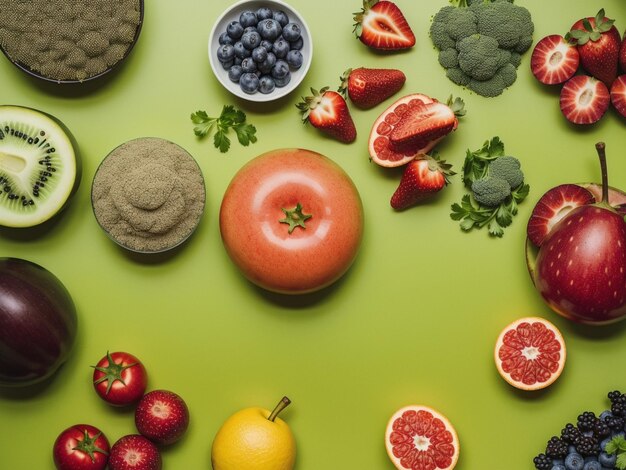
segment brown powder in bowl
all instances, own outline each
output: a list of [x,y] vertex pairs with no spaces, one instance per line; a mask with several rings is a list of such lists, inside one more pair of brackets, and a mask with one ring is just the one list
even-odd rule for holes
[[36,74],[55,81],[82,81],[100,75],[113,67],[127,55],[135,40],[141,27],[143,2],[138,0],[0,0],[0,46],[11,60]]
[[116,243],[130,250],[140,252],[161,252],[177,246],[189,237],[198,224],[204,210],[206,193],[202,173],[195,160],[183,149],[174,143],[158,138],[139,138],[120,145],[105,158],[96,172],[92,187],[92,202],[95,216],[99,224]]

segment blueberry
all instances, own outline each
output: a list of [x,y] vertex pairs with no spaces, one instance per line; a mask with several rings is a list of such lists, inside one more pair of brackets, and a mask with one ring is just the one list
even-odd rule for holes
[[260,45],[261,41],[261,37],[258,32],[254,31],[249,31],[251,32],[244,33],[241,39],[241,41],[245,48],[251,51]]
[[261,42],[260,46],[265,48],[268,53],[271,52],[272,52],[273,47],[273,43],[270,41],[263,39]]
[[246,48],[241,41],[235,43],[233,47],[235,52],[235,56],[240,59],[243,59],[247,57],[250,57],[251,53],[251,51]]
[[244,29],[243,34],[245,34],[251,32],[258,32],[256,26],[249,26]]
[[301,36],[299,39],[293,42],[290,42],[290,46],[292,50],[301,50],[303,47],[303,39]]
[[261,63],[265,61],[268,55],[268,51],[263,47],[259,46],[252,51],[251,56],[254,61],[258,63]]
[[593,460],[586,462],[583,467],[583,470],[602,470],[602,465],[596,460]]
[[256,14],[252,11],[247,10],[241,13],[239,20],[239,21],[244,28],[246,27],[255,26],[257,25],[258,21]]
[[241,65],[243,59],[240,58],[236,56],[234,60],[234,65]]
[[275,90],[275,83],[274,79],[270,76],[268,75],[264,75],[260,77],[259,82],[259,91],[264,94],[268,94]]
[[282,79],[286,77],[289,73],[289,65],[283,60],[277,60],[276,64],[273,67],[271,73],[272,77],[276,79]]
[[264,61],[260,64],[258,64],[257,68],[263,73],[268,74],[270,73],[277,60],[275,54],[271,53],[269,53]]
[[599,417],[602,421],[603,420],[608,417],[612,417],[613,415],[613,414],[610,410],[606,410],[602,412]]
[[290,50],[287,55],[286,60],[290,67],[295,68],[293,69],[298,69],[302,66],[303,62],[303,58],[302,53],[298,50]]
[[566,456],[565,461],[565,466],[567,470],[583,470],[584,464],[584,459],[580,454],[576,453],[571,453]]
[[272,51],[276,56],[277,58],[284,59],[287,55],[290,49],[289,43],[285,40],[282,38],[274,42]]
[[226,32],[232,39],[238,39],[243,35],[244,27],[237,21],[233,21],[227,25]]
[[272,41],[276,40],[281,34],[282,28],[278,21],[271,19],[265,19],[259,23],[257,29],[262,38]]
[[221,62],[223,69],[228,71],[234,64],[234,60],[229,60],[231,61],[225,61]]
[[567,470],[564,464],[554,464],[551,469],[552,470]]
[[288,23],[283,29],[282,34],[285,39],[290,42],[293,42],[297,40],[301,37],[301,30],[299,25],[295,23]]
[[235,56],[235,51],[233,46],[229,44],[224,44],[218,48],[217,53],[217,57],[220,62],[226,62],[234,60]]
[[243,70],[241,66],[237,65],[233,65],[230,69],[228,75],[230,80],[236,83],[238,83],[243,73]]
[[277,21],[281,26],[282,27],[286,26],[289,22],[289,19],[287,15],[284,11],[280,10],[275,10],[277,11],[273,11],[272,18]]
[[291,80],[291,74],[289,73],[283,78],[274,78],[274,81],[276,85],[276,87],[283,87],[287,85]]
[[239,82],[242,90],[243,91],[248,94],[253,94],[258,90],[259,84],[259,79],[256,74],[252,73],[244,73],[241,77]]
[[608,454],[605,452],[601,452],[598,457],[598,460],[601,465],[605,467],[613,468],[615,465],[617,456],[615,455],[617,454]]
[[260,7],[256,12],[256,16],[259,22],[265,19],[272,18],[272,11],[270,8],[266,7]]
[[219,43],[220,45],[224,45],[228,44],[232,45],[234,44],[234,40],[225,32],[223,32],[219,37]]
[[241,66],[244,73],[252,73],[256,71],[257,67],[256,62],[251,58],[253,57],[250,57],[243,59]]

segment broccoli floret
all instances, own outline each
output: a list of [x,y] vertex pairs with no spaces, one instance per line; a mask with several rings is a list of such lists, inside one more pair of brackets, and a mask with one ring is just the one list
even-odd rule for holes
[[512,190],[519,187],[524,182],[524,175],[522,171],[520,162],[517,158],[510,156],[504,156],[496,159],[489,164],[489,176],[502,179],[507,182]]
[[521,54],[516,52],[511,52],[510,62],[516,69],[521,63]]
[[473,182],[471,188],[475,200],[482,205],[489,207],[498,207],[511,193],[511,189],[507,181],[500,178],[492,177],[486,177],[488,178],[479,179]]
[[472,79],[467,86],[480,95],[486,97],[494,97],[500,95],[504,90],[515,82],[516,78],[516,69],[512,64],[508,63],[497,71],[497,72],[493,77],[488,80],[480,80]]
[[513,50],[519,53],[523,53],[529,48],[532,43],[532,35],[534,31],[534,27],[530,13],[526,8],[515,5],[506,1],[497,1],[497,2],[475,5],[471,8],[476,14],[478,31],[480,34],[490,36],[497,40],[500,47],[504,49]]
[[477,33],[477,18],[475,13],[469,8],[455,8],[454,11],[449,14],[446,23],[446,31],[449,37],[456,41]]
[[460,40],[457,44],[459,66],[465,73],[474,79],[484,81],[492,78],[500,68],[501,68],[510,61],[510,52],[499,48],[498,43],[494,38],[488,36],[476,34]]
[[447,23],[450,16],[458,9],[452,6],[446,6],[439,10],[439,11],[433,18],[430,30],[430,35],[434,45],[437,49],[442,50],[455,47],[456,41],[450,37],[447,31]]
[[454,48],[449,48],[444,50],[441,50],[438,57],[440,65],[447,69],[459,67],[458,56],[458,51]]
[[454,83],[461,86],[468,86],[472,79],[467,75],[458,67],[457,67],[447,69],[446,74],[449,79]]

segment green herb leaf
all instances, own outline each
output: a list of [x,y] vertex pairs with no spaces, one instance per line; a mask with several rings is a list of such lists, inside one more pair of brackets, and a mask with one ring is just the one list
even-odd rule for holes
[[622,453],[617,456],[616,463],[616,468],[620,470],[625,470],[626,468],[626,453]]
[[463,167],[463,179],[465,186],[469,189],[474,181],[485,177],[488,169],[489,163],[499,157],[504,155],[504,145],[497,136],[488,141],[485,141],[483,145],[480,149],[473,151],[467,150],[466,157]]
[[246,146],[257,141],[256,132],[256,128],[250,124],[246,124],[246,114],[240,110],[231,105],[225,105],[222,110],[221,115],[217,118],[209,117],[205,111],[198,111],[191,115],[191,120],[195,124],[194,133],[198,137],[202,138],[215,131],[213,140],[214,146],[220,150],[220,152],[225,153],[230,149],[231,141],[227,134],[232,127],[241,145]]

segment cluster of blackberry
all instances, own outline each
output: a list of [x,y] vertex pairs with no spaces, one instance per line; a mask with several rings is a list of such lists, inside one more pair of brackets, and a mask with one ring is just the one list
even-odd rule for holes
[[614,437],[620,434],[624,437],[626,420],[626,395],[618,391],[613,391],[608,394],[612,409],[602,412],[598,417],[594,412],[586,411],[579,415],[575,424],[569,423],[561,430],[560,436],[552,436],[547,444],[544,452],[536,456],[533,460],[536,470],[602,470],[615,468],[616,456],[604,452],[605,445]]

